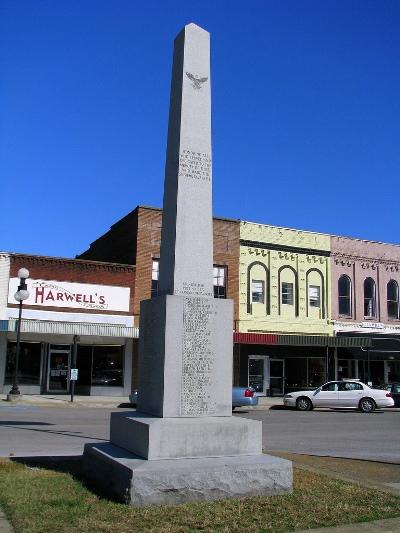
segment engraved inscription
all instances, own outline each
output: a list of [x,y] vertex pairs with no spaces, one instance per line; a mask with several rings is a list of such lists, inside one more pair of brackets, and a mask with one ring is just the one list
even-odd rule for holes
[[178,290],[174,292],[177,294],[187,295],[200,296],[213,296],[213,295],[209,290],[207,291],[204,284],[203,283],[189,282],[183,281],[181,290]]
[[215,412],[215,402],[212,397],[214,360],[213,355],[211,335],[211,326],[216,314],[215,301],[201,298],[184,298],[183,310],[182,380],[181,395],[181,416],[212,416]]
[[200,152],[184,149],[180,152],[179,163],[179,176],[205,181],[210,181],[211,177],[211,159],[210,155],[204,152]]

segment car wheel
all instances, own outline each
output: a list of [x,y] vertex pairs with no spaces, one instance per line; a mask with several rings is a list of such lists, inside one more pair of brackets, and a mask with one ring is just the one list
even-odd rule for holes
[[360,411],[364,413],[368,413],[373,412],[373,411],[375,408],[375,404],[373,400],[369,398],[362,398],[364,399],[360,400],[359,407]]
[[310,399],[306,397],[301,397],[297,399],[296,404],[296,408],[301,411],[308,411],[312,409],[312,403]]

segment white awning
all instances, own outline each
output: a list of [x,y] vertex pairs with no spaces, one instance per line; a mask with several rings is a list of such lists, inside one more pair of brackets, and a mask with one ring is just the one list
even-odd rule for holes
[[[32,320],[21,319],[21,333],[35,333],[65,335],[94,336],[128,338],[139,338],[139,328],[135,327],[129,327],[119,324],[82,323],[76,322],[48,321]],[[16,332],[18,320],[12,318],[7,321],[2,321],[2,331]]]

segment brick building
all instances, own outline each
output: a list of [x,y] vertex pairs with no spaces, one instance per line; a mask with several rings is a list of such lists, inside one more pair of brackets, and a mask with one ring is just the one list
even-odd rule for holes
[[371,347],[367,349],[338,349],[337,360],[337,373],[339,377],[358,377],[365,381],[371,381],[375,384],[400,381],[400,306],[399,297],[400,275],[400,245],[395,245],[337,236],[331,236],[332,266],[332,314],[335,336],[368,337],[371,341]]
[[130,394],[133,342],[138,335],[138,329],[134,327],[133,307],[135,268],[130,265],[9,253],[0,256],[0,383],[4,393],[9,392],[13,380],[16,350],[16,327],[18,315],[18,304],[13,297],[19,284],[18,271],[22,266],[29,270],[30,275],[27,281],[29,297],[24,303],[21,327],[21,338],[18,382],[22,393],[68,393],[70,386],[70,371],[75,353],[78,371],[77,394],[109,395],[121,396]]
[[[109,231],[91,243],[90,248],[76,257],[80,259],[124,263],[135,266],[135,284],[132,307],[135,325],[140,325],[140,302],[145,299],[151,298],[152,294],[157,294],[158,276],[158,266],[160,251],[162,216],[162,210],[158,208],[139,206],[112,226]],[[235,324],[238,319],[239,307],[238,297],[239,291],[239,220],[214,217],[213,222],[214,289],[214,297],[234,299],[234,323],[231,328],[235,330]],[[137,351],[137,341],[134,341],[133,386],[136,387]],[[192,239],[197,239],[195,234]]]

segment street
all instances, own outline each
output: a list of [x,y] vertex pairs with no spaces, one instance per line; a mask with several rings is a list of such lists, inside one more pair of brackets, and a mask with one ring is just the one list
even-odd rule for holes
[[283,409],[275,409],[254,411],[236,415],[263,421],[263,445],[264,451],[271,450],[314,455],[362,459],[400,463],[400,409],[393,410],[389,409],[376,411],[370,414],[364,414],[354,410],[336,410],[322,409],[309,412],[301,412]]
[[[235,412],[234,416],[240,416],[263,421],[263,451],[279,451],[315,455],[363,459],[400,463],[400,410],[388,410],[377,411],[371,414],[364,414],[354,411],[315,410],[310,412],[301,412],[279,409],[260,410]],[[25,405],[11,405],[4,402],[0,406],[0,456],[42,456],[81,455],[85,442],[99,442],[109,440],[109,418],[112,411],[122,412],[121,409],[79,407],[74,409]]]

